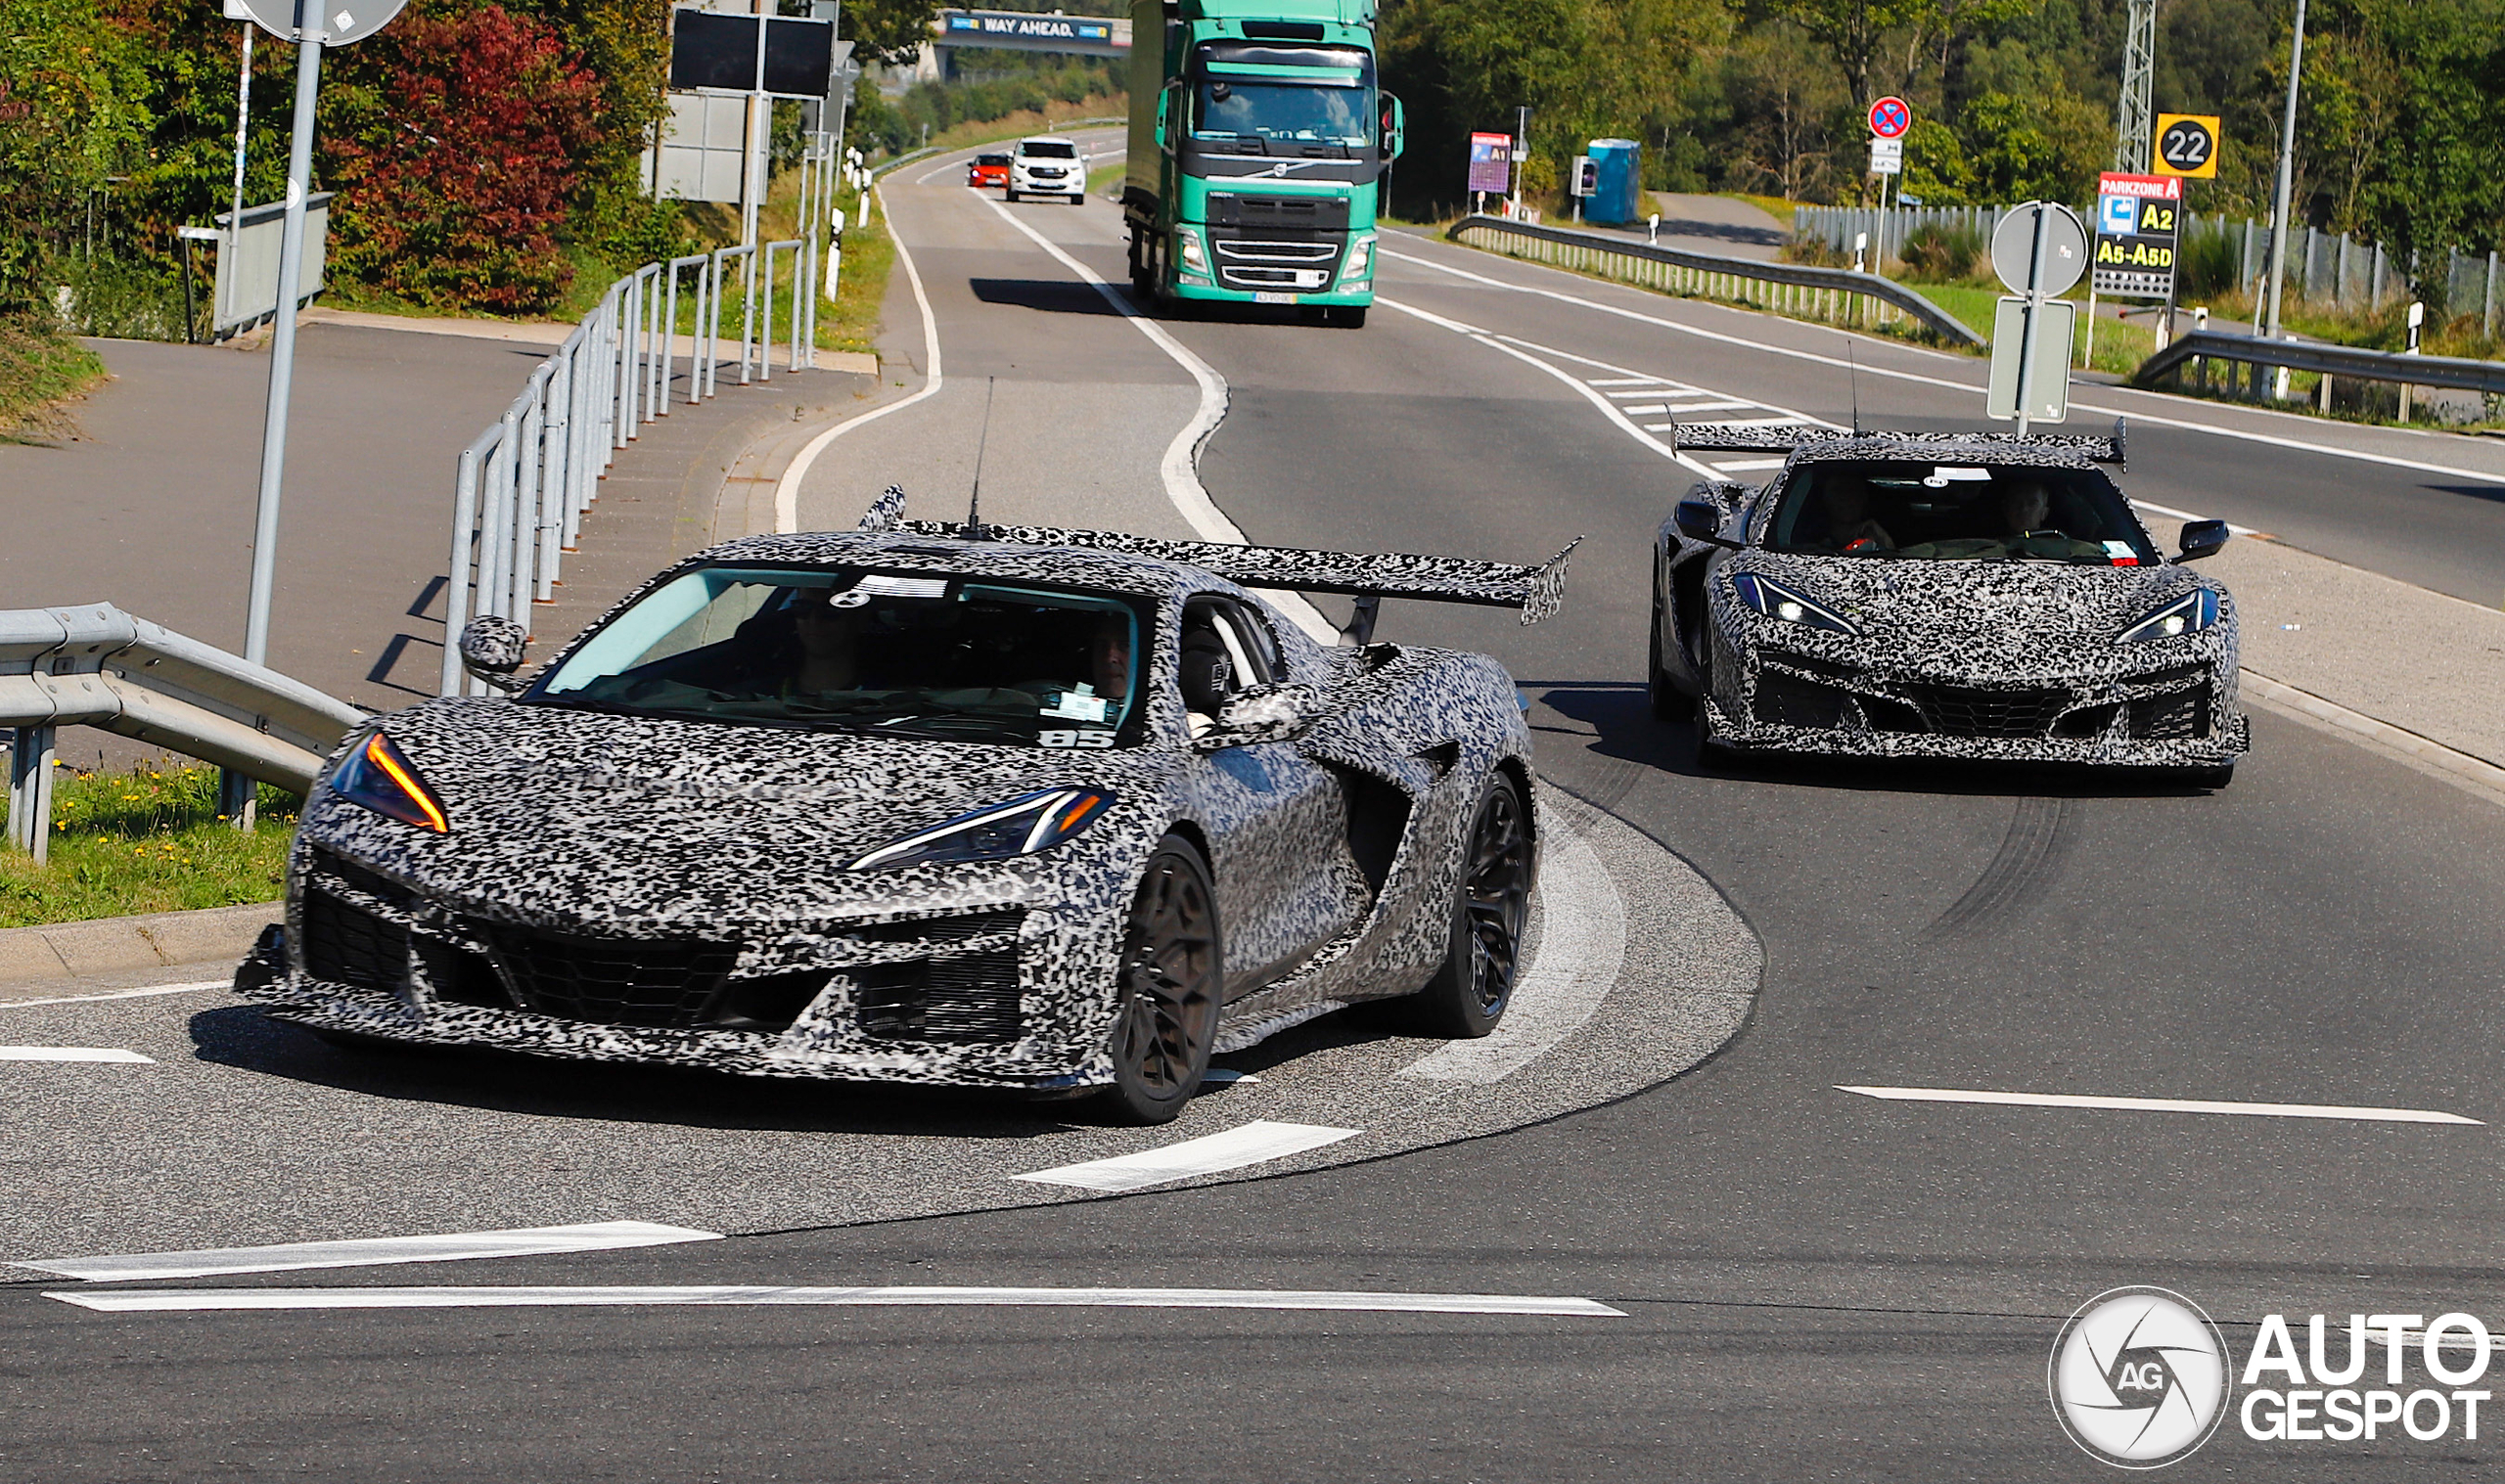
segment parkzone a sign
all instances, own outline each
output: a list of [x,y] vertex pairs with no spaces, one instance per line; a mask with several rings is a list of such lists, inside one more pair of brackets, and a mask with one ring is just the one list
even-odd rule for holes
[[2094,246],[2091,257],[2092,291],[2100,295],[2166,299],[2172,296],[2176,269],[2182,179],[2176,177],[2104,173],[2099,178]]

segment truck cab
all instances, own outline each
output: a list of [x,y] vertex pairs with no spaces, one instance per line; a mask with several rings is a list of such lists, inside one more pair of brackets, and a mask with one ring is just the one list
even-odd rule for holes
[[1372,299],[1373,251],[1382,187],[1400,147],[1400,105],[1378,88],[1371,0],[1139,0],[1134,16],[1131,136],[1123,200],[1132,282],[1141,294],[1161,300],[1200,300],[1299,305],[1335,322],[1359,326]]

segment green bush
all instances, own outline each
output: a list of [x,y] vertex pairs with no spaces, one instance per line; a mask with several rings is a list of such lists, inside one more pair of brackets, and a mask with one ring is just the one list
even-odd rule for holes
[[1899,250],[1910,277],[1928,282],[1956,283],[1979,275],[1988,251],[1988,243],[1980,231],[1928,222],[1906,236]]

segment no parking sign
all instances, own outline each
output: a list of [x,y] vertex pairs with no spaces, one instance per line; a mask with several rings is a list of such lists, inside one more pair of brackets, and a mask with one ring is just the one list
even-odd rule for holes
[[1890,95],[1881,98],[1872,104],[1868,117],[1872,135],[1878,139],[1900,140],[1908,132],[1912,120],[1910,107],[1902,98]]

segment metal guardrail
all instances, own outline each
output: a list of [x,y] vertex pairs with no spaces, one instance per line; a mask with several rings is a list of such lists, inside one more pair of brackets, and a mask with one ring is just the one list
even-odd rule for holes
[[85,724],[164,747],[301,794],[308,790],[325,758],[367,713],[284,675],[104,604],[90,606],[0,611],[0,725],[13,729],[10,753],[9,840],[41,862],[48,854],[57,727]]
[[[514,404],[458,456],[446,596],[446,638],[437,694],[480,694],[483,688],[462,672],[456,643],[462,628],[475,617],[496,614],[528,626],[532,604],[553,602],[564,554],[574,549],[600,476],[640,427],[667,415],[681,337],[675,332],[681,272],[695,271],[694,332],[686,337],[686,405],[714,394],[721,362],[721,323],[728,266],[745,259],[738,369],[740,384],[772,379],[771,289],[756,265],[787,249],[804,279],[810,257],[797,239],[747,245],[648,264],[611,285],[596,307],[531,375]],[[791,370],[800,370],[814,359],[802,339],[811,294],[797,284],[790,307]],[[760,289],[767,296],[767,315],[757,314]]]
[[[2196,331],[2180,337],[2143,362],[2132,380],[2146,385],[2169,377],[2180,378],[2189,362],[2205,387],[2210,361],[2321,373],[2327,378],[2338,377],[2489,393],[2505,393],[2505,363],[2465,358],[2406,354],[2302,340],[2282,340],[2211,331]],[[2257,397],[2257,378],[2247,377]],[[2236,379],[2230,370],[2227,383],[2232,391]]]
[[1461,218],[1446,234],[1451,241],[1558,265],[1598,272],[1607,277],[1669,292],[1734,299],[1839,324],[1868,325],[1890,318],[1890,309],[1915,319],[1950,344],[1981,349],[1985,338],[1916,291],[1877,275],[1816,266],[1746,259],[1661,247],[1613,235],[1528,224],[1482,213]]

